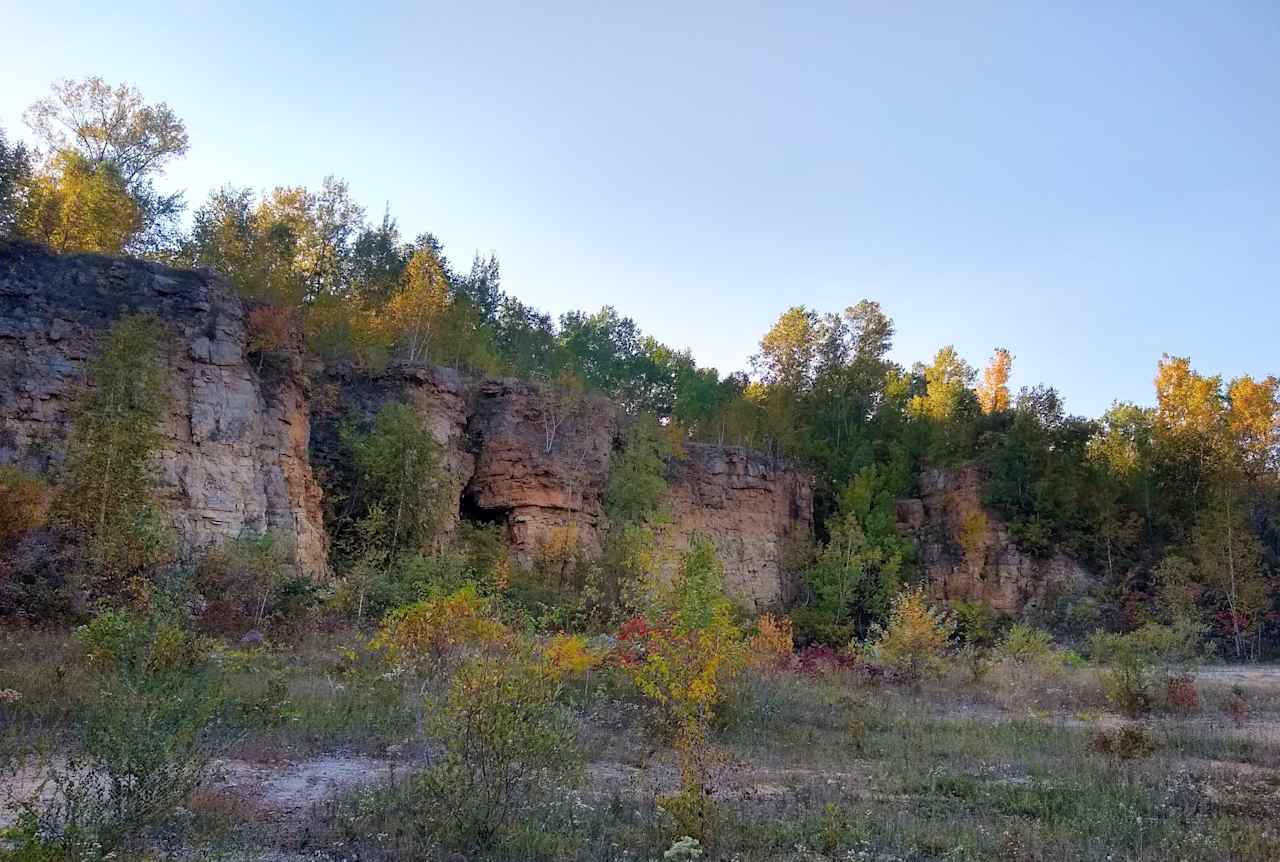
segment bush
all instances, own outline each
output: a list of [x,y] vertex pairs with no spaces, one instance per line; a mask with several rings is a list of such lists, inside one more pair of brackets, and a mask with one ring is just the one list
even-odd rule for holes
[[458,669],[443,703],[430,724],[445,749],[441,764],[410,777],[391,800],[382,800],[379,809],[366,812],[359,831],[381,830],[384,823],[394,819],[398,832],[409,832],[413,847],[422,849],[421,858],[439,858],[427,850],[432,846],[482,853],[513,843],[524,818],[536,817],[537,810],[562,798],[577,778],[580,764],[571,723],[556,702],[558,687],[531,656],[500,658],[477,657],[467,660]]
[[1090,657],[1099,662],[1110,662],[1115,655],[1127,651],[1134,653],[1147,662],[1164,665],[1192,665],[1203,655],[1207,627],[1201,624],[1183,620],[1170,625],[1149,622],[1134,631],[1124,634],[1096,631],[1089,636],[1088,645]]
[[1166,705],[1169,710],[1187,716],[1199,711],[1200,704],[1194,676],[1190,673],[1171,674],[1167,679],[1166,688]]
[[374,648],[382,650],[390,663],[437,663],[453,650],[460,647],[484,648],[510,646],[512,634],[504,625],[493,618],[489,602],[479,596],[473,587],[466,587],[446,597],[425,600],[395,610],[388,614],[372,644]]
[[1103,674],[1102,682],[1108,701],[1123,714],[1130,717],[1138,717],[1150,710],[1150,685],[1148,677],[1148,667],[1142,656],[1132,649],[1122,648],[1111,657],[1111,665]]
[[9,465],[0,465],[0,547],[43,525],[48,515],[51,499],[49,488],[43,480]]
[[639,691],[660,709],[668,730],[673,731],[680,762],[680,791],[660,799],[658,804],[675,820],[677,833],[690,835],[705,842],[713,832],[718,810],[706,790],[712,766],[708,735],[716,710],[725,703],[744,664],[744,646],[741,633],[732,618],[733,606],[724,592],[723,567],[710,540],[696,536],[682,557],[679,570],[669,589],[658,593],[654,605],[654,620],[641,618],[625,623],[619,633],[619,656]]
[[1049,632],[1020,624],[1016,624],[1010,628],[999,647],[1001,656],[1020,665],[1033,667],[1043,674],[1052,675],[1059,673],[1068,659],[1068,653],[1057,649],[1054,645]]
[[580,675],[600,664],[602,657],[590,649],[585,638],[580,635],[572,635],[561,633],[552,637],[541,651],[544,673],[553,679],[557,680]]
[[269,533],[256,536],[244,536],[226,541],[222,546],[206,554],[196,567],[192,586],[206,598],[207,606],[199,621],[203,627],[224,634],[240,634],[249,629],[263,630],[272,618],[285,619],[287,615],[283,606],[284,589],[294,573],[289,550],[278,538]]
[[10,833],[12,858],[27,860],[96,860],[114,858],[141,858],[140,854],[123,852],[140,849],[149,833],[166,822],[206,775],[212,756],[207,734],[220,699],[220,680],[207,669],[194,674],[189,672],[140,675],[124,670],[109,677],[99,698],[88,710],[82,745],[61,765],[48,766],[45,792],[17,801],[18,828]]
[[1002,619],[990,605],[980,601],[957,601],[952,604],[952,611],[956,624],[956,636],[962,644],[985,648],[994,647],[998,640]]
[[945,615],[930,608],[922,587],[901,592],[894,600],[887,623],[884,627],[873,625],[866,647],[866,653],[870,658],[895,670],[910,684],[915,685],[925,676],[939,673],[945,668],[944,655],[955,625]]
[[1121,760],[1129,760],[1147,756],[1158,750],[1160,744],[1141,725],[1131,724],[1114,731],[1100,730],[1095,734],[1090,744],[1093,751]]
[[756,668],[779,668],[788,666],[794,658],[794,640],[791,621],[788,617],[777,617],[767,614],[760,617],[756,626],[756,631],[749,639],[746,646],[746,662],[748,666]]
[[133,674],[189,670],[201,661],[202,654],[197,642],[176,617],[157,614],[145,618],[129,612],[112,610],[98,614],[86,625],[75,630],[75,636],[81,645],[91,667],[105,673],[115,672]]
[[1249,716],[1249,705],[1244,693],[1244,689],[1238,685],[1234,685],[1230,696],[1223,706],[1223,711],[1237,729],[1243,727]]

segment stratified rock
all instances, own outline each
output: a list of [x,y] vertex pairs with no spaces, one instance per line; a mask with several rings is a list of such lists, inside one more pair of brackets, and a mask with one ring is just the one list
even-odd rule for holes
[[[421,415],[442,453],[441,475],[451,528],[462,518],[503,525],[515,560],[528,563],[556,532],[570,527],[587,554],[599,553],[607,527],[603,501],[613,455],[622,442],[619,410],[605,399],[589,396],[566,400],[550,388],[511,379],[467,380],[451,369],[399,364],[373,374],[338,365],[318,369],[304,386],[299,340],[271,359],[248,356],[247,303],[219,276],[94,255],[57,255],[26,243],[0,243],[0,464],[16,463],[35,471],[50,471],[65,455],[71,407],[87,368],[113,322],[128,313],[147,312],[162,320],[170,336],[163,349],[171,393],[164,444],[155,459],[158,497],[188,555],[245,532],[276,531],[295,545],[300,569],[315,578],[327,574],[328,538],[324,529],[321,487],[334,491],[346,480],[340,430],[346,421],[368,422],[386,402],[405,402]],[[674,524],[669,537],[680,548],[697,532],[714,540],[725,562],[729,589],[747,606],[775,605],[792,590],[783,562],[787,546],[812,532],[812,497],[808,478],[780,462],[745,449],[693,445],[668,468]]]
[[131,313],[152,313],[164,323],[171,340],[160,348],[168,373],[170,396],[164,444],[155,461],[158,498],[188,553],[245,531],[273,530],[293,544],[303,572],[319,577],[327,567],[327,539],[323,530],[320,490],[311,473],[308,459],[309,415],[295,361],[273,362],[262,372],[247,358],[246,305],[226,281],[206,272],[180,271],[149,263],[91,255],[55,255],[36,245],[0,242],[0,461],[44,472],[64,458],[72,402],[85,380],[85,367],[116,319]]
[[[1035,557],[1017,545],[999,514],[982,505],[982,472],[975,464],[949,469],[929,469],[922,472],[919,483],[922,497],[897,500],[897,531],[915,541],[930,590],[937,598],[951,600],[979,600],[1004,613],[1019,614],[1037,607],[1050,593],[1082,594],[1095,580],[1091,574],[1070,557],[1059,552],[1047,558]],[[968,551],[961,545],[962,519],[971,513],[982,513],[982,530]]]
[[749,607],[762,609],[791,598],[796,585],[789,580],[795,573],[787,571],[785,559],[789,545],[810,538],[813,514],[812,489],[808,477],[778,460],[747,448],[686,444],[686,456],[676,462],[671,485],[678,547],[686,547],[693,534],[705,535],[714,542],[725,565],[728,592]]

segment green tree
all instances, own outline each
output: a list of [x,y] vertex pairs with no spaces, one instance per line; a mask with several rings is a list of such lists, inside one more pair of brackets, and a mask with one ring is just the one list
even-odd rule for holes
[[769,385],[782,387],[794,393],[804,392],[812,382],[821,332],[817,313],[802,306],[796,306],[785,311],[760,341],[760,351],[752,360],[762,380]]
[[423,418],[409,406],[401,403],[389,403],[380,409],[366,431],[349,426],[343,430],[342,438],[350,453],[355,486],[348,501],[348,523],[356,528],[364,554],[374,553],[380,559],[390,561],[402,553],[430,550],[442,525],[444,514],[440,479],[441,463],[440,448]]
[[828,537],[812,567],[804,574],[809,603],[795,617],[804,637],[842,646],[855,636],[865,633],[872,624],[884,621],[892,600],[913,573],[915,560],[914,547],[895,528],[895,495],[901,491],[890,472],[870,465],[862,469],[846,486],[840,496],[838,511],[826,522]]
[[16,232],[18,224],[18,215],[32,175],[31,156],[26,147],[20,142],[10,144],[7,139],[4,130],[0,127],[0,238],[5,238]]
[[152,457],[164,439],[162,427],[168,406],[167,369],[162,355],[163,325],[154,317],[138,315],[121,318],[113,326],[97,356],[90,363],[86,389],[73,408],[65,481],[60,489],[57,508],[62,520],[84,537],[88,560],[98,578],[115,581],[158,560],[165,551],[164,534],[152,496]]

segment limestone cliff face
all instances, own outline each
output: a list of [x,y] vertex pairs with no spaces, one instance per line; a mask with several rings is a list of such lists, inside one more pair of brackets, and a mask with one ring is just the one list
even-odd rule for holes
[[[340,490],[342,423],[367,419],[389,400],[406,403],[421,415],[442,450],[442,475],[452,526],[464,518],[503,525],[515,559],[527,562],[558,529],[572,525],[587,552],[598,552],[607,526],[603,504],[611,461],[622,442],[617,409],[606,400],[590,397],[565,402],[545,388],[510,379],[469,380],[448,369],[399,365],[373,375],[341,367],[315,368],[304,377],[299,344],[268,359],[250,354],[246,304],[224,280],[207,272],[179,271],[148,263],[90,255],[58,256],[26,243],[0,244],[0,463],[54,474],[65,453],[71,406],[86,377],[86,366],[115,320],[128,313],[150,313],[161,319],[169,334],[164,349],[170,392],[164,445],[156,458],[157,495],[188,555],[245,531],[273,530],[295,544],[300,569],[317,578],[329,573],[322,493]],[[748,450],[690,445],[685,457],[669,465],[674,543],[683,547],[695,531],[710,536],[722,552],[730,588],[746,605],[772,605],[790,593],[782,562],[787,543],[812,532],[812,501],[808,479],[782,464]]]
[[1054,591],[1083,592],[1094,578],[1073,559],[1060,553],[1046,559],[1034,557],[1017,546],[1000,517],[982,505],[982,473],[973,465],[952,469],[934,469],[923,471],[920,481],[920,497],[897,500],[897,524],[899,531],[915,541],[930,589],[937,598],[953,600],[980,600],[1003,612],[1018,614],[1034,609]]
[[[608,401],[593,397],[568,408],[541,386],[505,378],[466,382],[450,369],[397,365],[379,374],[362,375],[331,368],[326,393],[314,409],[313,461],[319,466],[339,462],[337,426],[347,419],[367,420],[384,404],[394,401],[411,405],[423,416],[442,450],[446,467],[446,496],[459,501],[454,523],[460,518],[503,525],[514,559],[527,564],[558,530],[571,526],[588,554],[598,553],[608,526],[603,504],[611,462],[621,442],[620,417]],[[773,606],[793,591],[783,562],[788,543],[809,537],[812,527],[812,491],[807,477],[778,461],[750,450],[689,444],[683,457],[667,465],[674,525],[668,536],[677,549],[686,547],[695,532],[713,539],[725,563],[727,584],[732,594],[749,607]]]
[[159,499],[187,551],[207,546],[246,530],[274,530],[293,542],[301,568],[312,575],[325,571],[327,548],[320,508],[321,493],[308,465],[309,417],[300,377],[288,361],[260,371],[248,357],[244,304],[226,282],[209,274],[174,270],[152,264],[90,255],[56,256],[34,245],[0,243],[0,462],[43,472],[57,466],[64,454],[72,400],[84,382],[86,365],[114,320],[129,313],[152,313],[163,321],[172,338],[163,347],[170,392],[165,444],[155,463]]
[[749,607],[764,608],[792,598],[796,585],[790,581],[785,561],[788,545],[811,538],[813,514],[812,487],[807,477],[772,458],[745,448],[687,444],[685,457],[673,463],[670,481],[678,547],[684,547],[695,532],[712,538],[724,562],[728,591]]

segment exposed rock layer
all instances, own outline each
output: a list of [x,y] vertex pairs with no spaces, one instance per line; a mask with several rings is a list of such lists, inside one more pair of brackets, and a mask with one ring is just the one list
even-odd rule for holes
[[[392,401],[410,404],[423,416],[444,453],[448,496],[459,500],[459,516],[504,525],[515,559],[528,563],[559,530],[570,529],[588,553],[599,553],[608,525],[603,506],[611,461],[621,443],[620,418],[609,401],[591,397],[569,410],[540,386],[509,379],[488,379],[469,384],[449,369],[397,365],[378,375],[361,375],[330,368],[324,407],[315,407],[314,462],[329,465],[339,461],[337,425],[353,416],[367,421],[381,405]],[[812,492],[807,476],[778,461],[748,449],[688,444],[684,456],[669,463],[667,472],[673,527],[668,536],[676,550],[685,547],[696,532],[713,540],[724,562],[729,590],[743,603],[754,608],[776,605],[793,591],[784,563],[787,544],[809,538],[812,528]]]
[[[328,538],[324,530],[321,491],[340,464],[340,425],[351,417],[371,417],[382,404],[394,400],[409,404],[423,417],[442,448],[445,495],[456,502],[451,523],[462,517],[503,524],[516,559],[528,561],[559,528],[572,527],[587,551],[599,551],[606,526],[603,502],[612,457],[621,444],[618,413],[608,401],[592,397],[569,407],[539,386],[508,379],[468,381],[449,369],[402,365],[373,376],[336,367],[318,371],[305,386],[297,350],[266,358],[250,354],[246,305],[219,276],[91,255],[55,256],[34,245],[0,243],[0,464],[15,463],[33,471],[55,471],[65,452],[72,403],[86,376],[86,366],[115,320],[128,313],[154,313],[171,333],[164,349],[171,396],[162,450],[157,455],[158,496],[188,554],[246,531],[274,530],[292,540],[303,571],[319,578],[327,572]],[[806,477],[759,453],[739,449],[690,445],[685,457],[669,465],[674,544],[684,546],[695,531],[710,536],[721,550],[730,589],[747,604],[772,605],[791,591],[782,562],[787,542],[809,536],[812,528],[812,494]]]
[[72,401],[85,382],[86,366],[115,320],[129,313],[151,313],[162,320],[171,337],[161,346],[169,382],[169,409],[164,429],[167,442],[157,457],[158,496],[186,550],[192,551],[246,531],[272,530],[293,541],[301,569],[316,576],[325,571],[327,550],[320,505],[321,493],[309,467],[309,410],[295,362],[279,361],[261,367],[247,356],[246,307],[227,282],[206,273],[180,271],[136,261],[88,255],[55,256],[33,245],[0,244],[0,461],[43,472],[57,466],[64,454]]
[[1017,614],[1034,610],[1053,594],[1083,592],[1092,581],[1092,576],[1070,557],[1060,553],[1047,558],[1036,558],[1017,546],[1000,517],[982,505],[982,471],[972,465],[950,470],[936,469],[923,471],[920,480],[920,497],[897,500],[897,524],[899,531],[915,541],[930,589],[937,598],[953,600],[978,600],[1006,613]]

